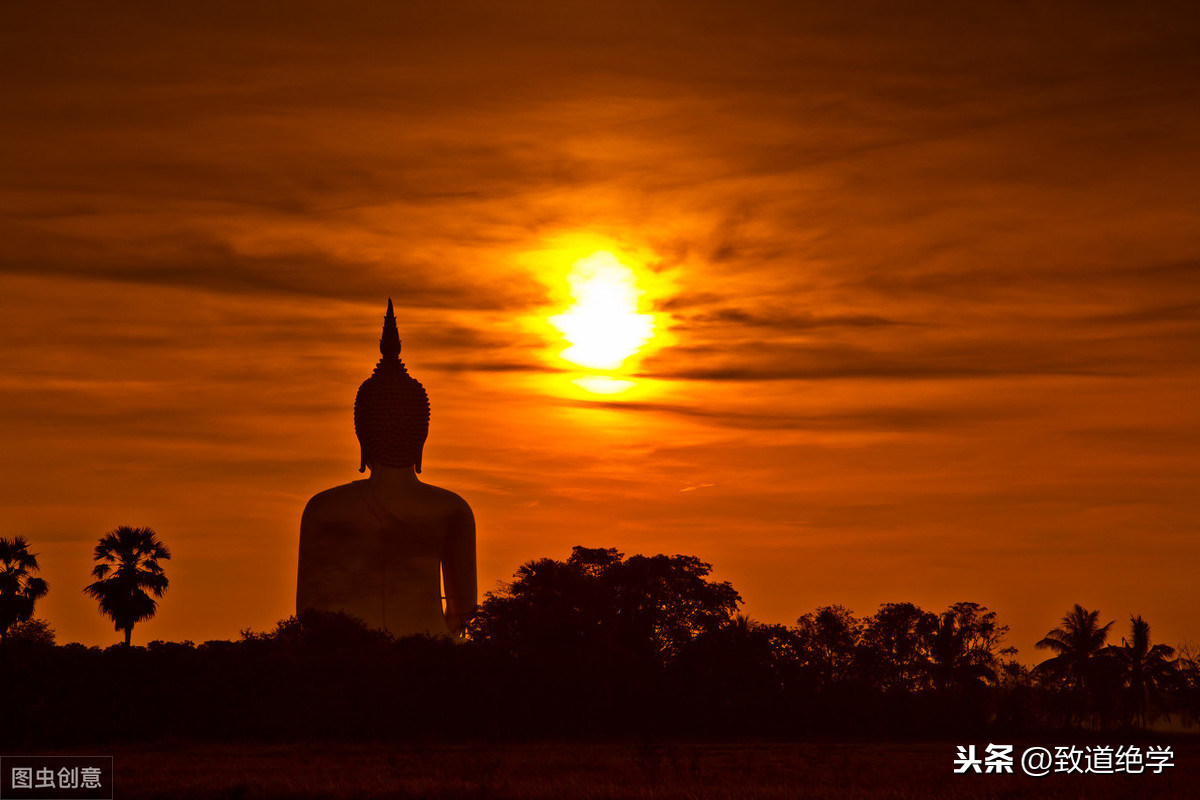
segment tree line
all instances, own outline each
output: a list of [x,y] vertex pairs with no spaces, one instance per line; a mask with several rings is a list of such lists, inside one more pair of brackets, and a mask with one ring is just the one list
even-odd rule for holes
[[[12,650],[4,664],[5,736],[27,743],[57,743],[164,736],[293,738],[298,736],[467,738],[674,734],[728,736],[940,736],[1058,729],[1141,729],[1165,714],[1192,724],[1200,715],[1200,657],[1152,642],[1150,624],[1134,616],[1120,644],[1108,642],[1115,622],[1101,624],[1099,612],[1075,605],[1038,644],[1049,656],[1032,669],[1019,664],[994,610],[966,601],[933,613],[910,603],[888,603],[862,619],[840,605],[825,606],[800,617],[793,626],[760,624],[738,613],[741,598],[731,584],[710,579],[711,565],[691,556],[626,556],[614,549],[575,548],[567,560],[540,559],[521,565],[511,581],[486,596],[461,642],[424,637],[393,638],[344,615],[311,613],[281,621],[270,632],[243,631],[238,641],[152,642],[145,648],[128,646],[131,624],[151,614],[167,583],[157,562],[171,555],[151,530],[102,537],[88,594],[107,597],[94,587],[124,576],[121,592],[136,584],[147,597],[127,607],[99,602],[126,642],[106,649],[54,644],[52,635],[18,637],[13,631],[34,622],[32,605],[47,592],[25,541],[0,540],[0,621]],[[136,564],[142,578],[131,578],[129,564]]]

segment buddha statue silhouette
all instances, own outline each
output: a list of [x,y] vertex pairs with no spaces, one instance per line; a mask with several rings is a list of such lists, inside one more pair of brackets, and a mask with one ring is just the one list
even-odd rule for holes
[[397,636],[419,634],[459,635],[474,611],[477,597],[475,526],[471,507],[457,494],[418,480],[430,416],[428,396],[420,383],[410,376],[400,358],[400,341],[390,298],[380,341],[381,358],[371,376],[358,389],[354,411],[355,430],[361,447],[360,473],[369,467],[370,477],[324,491],[310,499],[301,518],[296,613],[311,610],[346,613]]

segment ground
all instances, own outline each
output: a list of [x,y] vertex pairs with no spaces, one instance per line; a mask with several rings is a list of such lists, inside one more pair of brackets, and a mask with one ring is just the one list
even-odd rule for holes
[[[224,744],[176,742],[73,749],[72,754],[114,755],[116,798],[293,798],[297,800],[381,798],[515,798],[613,800],[785,798],[1119,798],[1200,796],[1200,741],[1190,738],[1155,741],[1173,747],[1175,765],[1159,774],[1123,775],[1051,775],[1042,779],[1016,774],[953,774],[956,742],[882,743],[775,742],[713,743],[682,742],[538,743],[513,744],[263,743]],[[1064,744],[1050,740],[1016,743],[1018,753],[1028,746]]]

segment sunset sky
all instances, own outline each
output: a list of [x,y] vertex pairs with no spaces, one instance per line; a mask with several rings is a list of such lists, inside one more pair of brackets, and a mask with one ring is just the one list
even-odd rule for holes
[[[1046,657],[1031,646],[1076,602],[1100,610],[1120,637],[1132,612],[1150,620],[1156,641],[1200,640],[1200,38],[1189,3],[734,3],[692,2],[296,3],[5,3],[0,13],[0,442],[0,535],[28,537],[51,591],[37,608],[64,641],[107,644],[121,639],[84,594],[96,539],[117,525],[152,526],[172,549],[170,586],[155,620],[136,626],[133,639],[231,639],[293,613],[300,511],[313,493],[360,477],[351,411],[356,388],[372,371],[386,298],[394,299],[406,365],[428,390],[433,410],[423,478],[461,493],[476,510],[482,591],[533,557],[565,558],[573,545],[699,556],[741,592],[751,618],[785,623],[828,603],[869,615],[884,601],[913,601],[932,611],[968,599],[997,610],[1026,664]],[[633,307],[604,331],[603,342],[652,323],[653,337],[617,369],[589,369],[559,356],[568,345],[551,319],[570,310],[572,268],[578,261],[612,267]]]

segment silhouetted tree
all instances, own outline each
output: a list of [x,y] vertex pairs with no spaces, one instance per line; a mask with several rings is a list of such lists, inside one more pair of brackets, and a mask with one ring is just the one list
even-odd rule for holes
[[1037,665],[1037,672],[1064,686],[1072,702],[1072,715],[1081,720],[1088,709],[1094,692],[1102,678],[1104,667],[1100,662],[1109,630],[1114,622],[1099,626],[1100,611],[1089,611],[1077,604],[1063,617],[1061,624],[1036,643],[1037,648],[1050,650],[1056,655]]
[[[701,633],[687,644],[673,663],[668,682],[683,713],[689,716],[687,723],[693,726],[711,725],[727,733],[737,730],[759,733],[783,729],[795,722],[783,713],[782,703],[786,702],[785,693],[794,679],[794,651],[793,634],[784,626],[759,623],[738,613],[721,627]],[[703,704],[697,703],[697,698],[704,698]]]
[[1129,714],[1132,722],[1142,728],[1146,728],[1148,707],[1151,700],[1160,700],[1175,684],[1178,677],[1177,665],[1173,659],[1175,649],[1163,644],[1151,645],[1150,625],[1139,616],[1131,618],[1131,630],[1129,639],[1123,639],[1120,647],[1113,646],[1109,649],[1122,666],[1125,674]]
[[241,631],[242,640],[248,642],[267,643],[284,646],[329,651],[346,651],[383,646],[394,641],[394,637],[385,630],[368,627],[361,619],[342,612],[327,612],[308,609],[278,622],[273,631],[257,633],[247,629]]
[[1190,642],[1185,642],[1179,648],[1176,663],[1178,682],[1176,686],[1177,700],[1183,714],[1183,722],[1188,725],[1200,725],[1200,646]]
[[27,539],[18,535],[12,539],[0,538],[0,648],[5,644],[11,627],[15,624],[32,619],[36,601],[48,593],[48,585],[45,580],[31,575],[39,570],[36,554],[29,552]]
[[1035,726],[1038,721],[1038,714],[1041,709],[1037,701],[1037,694],[1031,669],[1011,658],[999,662],[996,669],[997,682],[995,690],[996,704],[995,723],[1008,729],[1027,730]]
[[662,665],[673,659],[684,644],[703,632],[718,628],[731,619],[741,598],[729,583],[707,580],[712,566],[692,556],[632,556],[627,559],[616,550],[575,547],[565,563],[544,558],[521,565],[510,583],[487,595],[468,631],[473,639],[487,641],[519,657],[544,656],[567,653],[618,656],[636,662]]
[[53,647],[56,642],[56,635],[54,630],[45,619],[31,618],[31,619],[16,623],[9,629],[8,638],[10,645],[15,645],[39,647]]
[[929,667],[931,681],[934,687],[944,691],[957,687],[976,685],[983,681],[993,683],[997,682],[998,656],[1016,654],[1015,648],[998,649],[1010,628],[996,623],[996,613],[976,603],[961,602],[953,605],[941,615],[931,636]]
[[887,603],[882,605],[877,613],[863,622],[857,660],[871,684],[885,691],[916,692],[924,686],[930,665],[930,639],[937,626],[937,616],[911,603]]
[[665,716],[657,710],[667,701],[663,685],[667,671],[685,646],[699,636],[730,621],[741,599],[729,583],[708,580],[711,566],[689,555],[624,556],[615,549],[574,547],[568,560],[539,559],[520,566],[511,582],[488,594],[468,627],[468,637],[503,670],[511,670],[512,697],[528,698],[520,710],[522,723],[542,730],[599,732],[656,727]]
[[100,563],[93,568],[92,574],[97,580],[84,589],[85,593],[97,600],[101,612],[113,620],[116,630],[125,632],[124,642],[126,647],[130,646],[132,629],[136,623],[153,617],[157,609],[157,598],[161,598],[168,586],[168,581],[158,561],[172,558],[169,550],[153,530],[147,527],[136,528],[121,526],[102,536],[94,551],[94,560]]
[[840,605],[820,607],[815,613],[807,614],[798,619],[796,631],[805,665],[815,676],[819,684],[825,686],[843,681],[851,677],[854,671],[855,654],[859,641],[862,625],[853,615],[851,611]]

